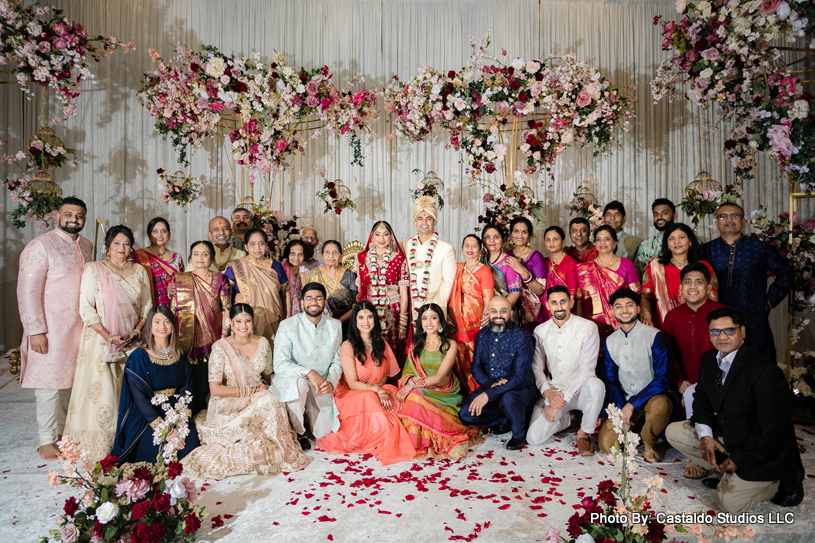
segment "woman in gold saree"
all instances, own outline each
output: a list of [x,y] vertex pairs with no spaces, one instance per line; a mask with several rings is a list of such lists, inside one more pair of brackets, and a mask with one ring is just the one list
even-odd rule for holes
[[609,301],[609,296],[619,288],[626,287],[638,293],[641,293],[641,285],[633,263],[629,260],[614,254],[617,243],[616,231],[611,226],[603,225],[593,232],[594,243],[599,255],[593,260],[576,264],[579,288],[577,292],[577,315],[596,321],[602,338],[619,325],[613,315]]
[[265,231],[258,229],[250,229],[244,237],[247,256],[229,262],[225,272],[234,292],[234,303],[247,303],[253,308],[255,333],[272,342],[279,323],[285,317],[285,306],[281,294],[284,290],[283,286],[288,280],[285,271],[280,263],[264,256],[268,248],[268,238]]
[[212,272],[210,266],[215,253],[213,244],[208,241],[199,241],[192,244],[190,251],[190,259],[194,271],[175,275],[173,285],[169,288],[171,307],[177,318],[178,324],[180,348],[187,354],[191,367],[193,401],[190,407],[193,416],[206,407],[206,398],[209,392],[208,381],[208,359],[214,342],[228,334],[227,316],[232,304],[232,292],[228,280],[223,274]]
[[347,323],[354,305],[356,303],[358,290],[355,274],[341,265],[342,248],[339,242],[334,240],[327,240],[322,247],[322,256],[324,264],[302,274],[302,284],[305,285],[310,282],[316,282],[321,284],[326,288],[327,296],[327,303],[325,313],[339,320],[343,325],[343,331],[347,330]]

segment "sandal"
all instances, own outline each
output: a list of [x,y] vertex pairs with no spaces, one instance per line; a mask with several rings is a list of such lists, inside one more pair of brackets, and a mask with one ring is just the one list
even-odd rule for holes
[[643,454],[643,458],[650,463],[658,463],[662,461],[662,457],[654,448],[649,450],[645,450]]
[[710,471],[704,468],[703,468],[693,461],[690,461],[685,467],[683,471],[683,477],[690,479],[702,479],[706,477],[710,474]]
[[584,456],[591,456],[595,454],[590,438],[586,437],[582,437],[577,439],[577,444],[579,455]]

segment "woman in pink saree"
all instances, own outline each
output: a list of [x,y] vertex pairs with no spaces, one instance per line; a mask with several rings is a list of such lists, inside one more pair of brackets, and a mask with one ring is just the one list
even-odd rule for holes
[[[545,285],[546,289],[559,285],[566,287],[572,297],[576,295],[578,289],[577,268],[578,261],[565,253],[565,232],[558,226],[549,226],[544,233],[544,243],[550,255],[546,260],[546,278]],[[551,313],[544,303],[542,312],[545,320],[551,319]]]
[[577,314],[594,321],[601,329],[601,338],[619,325],[613,315],[608,297],[619,288],[626,287],[638,293],[642,292],[641,287],[634,265],[630,260],[614,255],[618,239],[615,230],[609,226],[603,225],[593,232],[594,244],[599,254],[594,260],[577,264],[577,274],[579,286],[577,293]]
[[138,347],[146,317],[153,304],[148,274],[144,268],[129,261],[133,240],[133,233],[127,226],[117,225],[108,230],[105,240],[106,260],[87,263],[83,273],[80,290],[80,304],[79,311],[83,324],[72,393],[68,409],[64,433],[67,438],[80,443],[80,448],[86,451],[93,462],[100,460],[112,451],[117,421],[117,412],[124,367],[128,352]]
[[147,232],[150,242],[150,246],[134,251],[134,262],[143,266],[146,270],[150,279],[154,305],[164,305],[169,307],[170,303],[168,289],[175,275],[184,270],[184,263],[180,254],[167,249],[166,245],[169,241],[171,236],[170,227],[168,221],[161,217],[155,217],[148,223]]
[[510,238],[513,244],[513,248],[507,252],[507,262],[510,266],[521,278],[523,285],[520,300],[520,321],[526,330],[532,333],[537,326],[543,322],[543,309],[545,298],[546,265],[542,254],[530,246],[531,239],[534,233],[532,222],[525,217],[520,216],[513,219],[510,223]]

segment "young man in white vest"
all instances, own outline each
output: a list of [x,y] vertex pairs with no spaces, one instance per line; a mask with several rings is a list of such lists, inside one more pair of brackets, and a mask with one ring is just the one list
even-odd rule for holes
[[543,445],[554,434],[566,429],[570,424],[570,411],[579,409],[583,414],[581,426],[577,433],[577,447],[580,455],[590,456],[595,453],[589,436],[593,434],[604,402],[605,387],[602,381],[596,377],[595,372],[600,346],[599,332],[596,324],[571,313],[574,302],[565,286],[558,285],[548,288],[546,302],[552,318],[537,327],[534,332],[536,346],[533,369],[537,387],[543,396],[534,407],[527,435],[529,445]]

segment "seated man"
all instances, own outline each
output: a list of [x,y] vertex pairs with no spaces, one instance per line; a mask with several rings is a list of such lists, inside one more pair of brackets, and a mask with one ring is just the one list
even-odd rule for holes
[[[628,288],[621,288],[611,295],[609,301],[614,316],[620,324],[620,328],[609,336],[603,346],[603,368],[601,376],[605,384],[608,401],[622,410],[629,430],[640,434],[645,448],[644,459],[650,462],[659,462],[662,458],[655,448],[660,436],[667,425],[674,406],[667,394],[670,387],[670,352],[665,335],[655,328],[641,324],[638,320],[640,309],[640,295]],[[600,428],[598,444],[603,452],[608,453],[618,438],[611,421],[607,419]]]
[[728,513],[741,513],[768,499],[774,504],[787,507],[797,506],[802,500],[804,471],[791,418],[792,395],[781,368],[744,342],[746,332],[744,318],[738,310],[726,307],[713,310],[707,317],[709,332],[714,348],[702,355],[691,421],[675,422],[668,427],[665,435],[672,446],[704,468],[718,470],[717,476],[703,479],[705,485],[717,489],[715,500],[716,507]]
[[574,303],[566,287],[557,284],[547,290],[547,305],[553,318],[536,327],[534,332],[536,347],[533,369],[537,387],[543,396],[534,407],[526,440],[532,445],[542,445],[554,434],[567,428],[570,424],[570,411],[577,409],[583,413],[581,428],[577,431],[577,444],[580,455],[589,456],[595,453],[589,437],[595,431],[597,420],[603,406],[606,386],[596,377],[595,372],[600,345],[600,340],[597,325],[591,321],[570,313]]
[[333,392],[342,375],[342,368],[339,354],[342,341],[342,332],[340,322],[323,314],[326,303],[326,290],[322,284],[312,282],[303,286],[301,302],[302,312],[281,322],[274,340],[274,379],[270,388],[278,399],[287,404],[292,425],[299,435],[300,443],[304,450],[311,447],[306,435],[307,431],[317,440],[339,429],[338,413],[334,401]]
[[475,339],[471,370],[474,379],[480,386],[466,398],[458,415],[464,424],[493,429],[494,433],[505,433],[511,429],[512,435],[506,446],[508,450],[519,450],[527,444],[526,437],[527,426],[536,397],[535,382],[531,367],[534,351],[533,340],[526,332],[511,321],[513,311],[508,300],[500,295],[490,299],[488,312],[489,316],[489,326],[481,329]]

